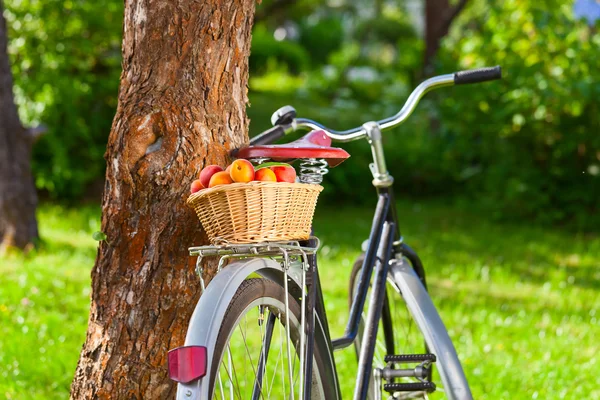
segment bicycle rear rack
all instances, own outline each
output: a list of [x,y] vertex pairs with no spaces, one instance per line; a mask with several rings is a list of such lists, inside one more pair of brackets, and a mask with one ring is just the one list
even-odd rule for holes
[[317,239],[317,247],[304,246],[298,241],[289,241],[267,242],[243,244],[225,243],[217,245],[197,246],[188,248],[190,256],[211,256],[234,255],[242,257],[257,257],[266,256],[270,257],[278,254],[283,256],[286,252],[290,255],[313,254],[318,250],[319,244],[318,238],[313,236],[309,239]]
[[198,256],[196,263],[196,273],[199,275],[203,292],[205,288],[205,284],[202,276],[203,271],[202,262],[205,257],[221,257],[217,269],[217,274],[231,259],[248,258],[257,258],[255,257],[269,258],[283,263],[282,265],[287,271],[291,260],[299,258],[302,260],[304,270],[308,269],[308,261],[307,256],[316,253],[320,245],[318,238],[314,237],[309,238],[316,240],[316,247],[304,246],[298,241],[265,242],[244,244],[236,244],[224,242],[223,244],[191,247],[188,249],[190,256]]

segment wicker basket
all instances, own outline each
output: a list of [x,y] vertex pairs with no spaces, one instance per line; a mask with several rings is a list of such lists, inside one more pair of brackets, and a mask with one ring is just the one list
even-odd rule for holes
[[318,196],[323,189],[320,185],[296,183],[270,182],[260,182],[254,181],[249,183],[236,183],[205,189],[193,194],[188,198],[187,203],[194,208],[211,242],[226,241],[232,243],[251,243],[267,241],[294,240],[307,240],[310,234],[311,224]]

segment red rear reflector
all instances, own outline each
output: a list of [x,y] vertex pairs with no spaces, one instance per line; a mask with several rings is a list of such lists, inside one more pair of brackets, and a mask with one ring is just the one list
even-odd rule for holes
[[205,376],[207,369],[207,348],[203,346],[182,346],[168,352],[168,363],[170,379],[182,383],[188,383],[201,377]]

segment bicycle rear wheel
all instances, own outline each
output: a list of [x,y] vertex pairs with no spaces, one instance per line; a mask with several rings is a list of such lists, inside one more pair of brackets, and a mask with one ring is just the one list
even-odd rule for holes
[[[429,352],[424,336],[414,320],[403,298],[399,288],[391,276],[388,276],[384,304],[377,334],[373,363],[373,369],[382,369],[389,365],[385,360],[385,355],[414,354],[424,354]],[[394,393],[394,399],[431,399],[444,398],[442,387],[437,392],[429,393],[425,391],[399,392]],[[354,263],[350,281],[350,305],[356,289],[364,258],[364,253]],[[383,392],[383,382],[372,375],[369,384],[369,400],[378,399],[377,393]],[[362,344],[364,327],[363,323],[368,312],[368,303],[367,301],[355,343],[357,358]],[[423,379],[439,383],[439,377],[434,364],[428,366],[430,371]],[[412,383],[419,382],[416,378],[395,378],[384,383]],[[398,364],[393,368],[406,368],[410,365],[414,368],[415,364],[406,365]]]
[[[299,399],[300,389],[303,384],[300,379],[300,305],[294,296],[288,295],[289,314],[286,310],[284,288],[271,280],[259,278],[253,278],[245,281],[238,289],[223,320],[212,358],[211,399]],[[311,399],[320,400],[337,398],[337,393],[331,378],[333,371],[330,355],[323,353],[323,335],[315,335],[315,350],[314,354]],[[289,326],[286,325],[289,317]]]

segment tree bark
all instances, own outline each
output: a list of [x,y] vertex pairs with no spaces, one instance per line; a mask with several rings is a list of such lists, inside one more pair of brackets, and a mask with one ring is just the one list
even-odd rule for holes
[[459,0],[455,6],[451,6],[449,0],[425,0],[425,39],[426,45],[423,68],[424,75],[428,74],[435,56],[439,48],[441,39],[448,34],[451,25],[454,20],[462,10],[466,4],[468,0]]
[[188,246],[201,244],[204,240],[197,217],[185,204],[190,185],[205,164],[226,165],[229,151],[247,143],[248,120],[245,111],[247,100],[248,60],[255,0],[200,0],[125,0],[123,62],[118,106],[110,134],[106,153],[107,169],[102,208],[102,230],[108,237],[100,245],[92,276],[91,308],[86,342],[83,347],[71,389],[71,399],[162,399],[174,396],[175,387],[168,378],[166,359],[168,350],[183,344],[187,323],[199,296],[199,283],[187,252]]
[[0,0],[0,254],[10,247],[26,248],[38,239],[38,230],[35,212],[37,204],[37,197],[30,166],[31,152],[31,138],[27,131],[22,125],[19,118],[13,95],[13,80],[7,50],[7,29],[6,22],[3,16],[3,4]]

